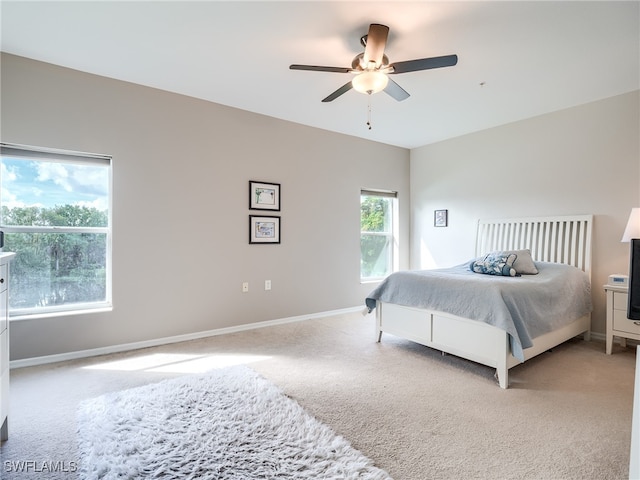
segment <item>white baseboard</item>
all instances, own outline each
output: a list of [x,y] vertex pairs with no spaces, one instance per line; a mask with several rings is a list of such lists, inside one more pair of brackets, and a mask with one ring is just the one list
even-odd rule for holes
[[[597,341],[602,342],[606,342],[606,334],[604,333],[591,332],[591,339]],[[636,346],[640,345],[640,341],[632,339],[626,339],[627,346]],[[621,339],[615,335],[612,342],[616,344],[621,344]]]
[[[47,364],[121,352],[198,339],[249,330],[290,323],[337,315],[354,313],[364,311],[362,306],[353,307],[298,316],[252,323],[199,332],[130,343],[85,350],[14,360],[10,361],[10,368],[13,369]],[[607,336],[602,333],[591,332],[592,340],[605,342]],[[619,343],[619,339],[614,338],[614,342]],[[634,344],[632,340],[626,342]]]
[[606,340],[606,336],[604,333],[600,333],[591,331],[590,334],[592,340],[600,341],[601,342],[605,342]]
[[298,316],[252,323],[236,326],[155,339],[143,341],[84,350],[58,354],[14,360],[10,361],[10,369],[34,366],[109,354],[192,340],[249,330],[325,317],[360,312],[364,309],[359,306]]

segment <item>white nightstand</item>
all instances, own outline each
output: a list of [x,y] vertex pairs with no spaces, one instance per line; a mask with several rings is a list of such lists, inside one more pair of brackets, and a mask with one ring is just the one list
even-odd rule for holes
[[631,339],[640,340],[640,321],[631,320],[627,318],[628,288],[620,286],[605,285],[604,287],[606,294],[606,354],[611,354],[614,336],[619,337],[622,346],[626,347],[626,339]]
[[9,352],[9,331],[8,306],[9,262],[16,254],[7,252],[0,252],[0,441],[4,441],[8,439],[8,421],[9,399],[9,382],[10,372],[9,365],[10,361]]

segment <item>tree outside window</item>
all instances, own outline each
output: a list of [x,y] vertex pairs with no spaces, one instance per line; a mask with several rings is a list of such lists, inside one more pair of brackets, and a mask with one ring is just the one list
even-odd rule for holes
[[395,192],[378,192],[362,190],[361,195],[361,281],[374,281],[384,278],[394,270],[395,250],[394,221],[397,200]]

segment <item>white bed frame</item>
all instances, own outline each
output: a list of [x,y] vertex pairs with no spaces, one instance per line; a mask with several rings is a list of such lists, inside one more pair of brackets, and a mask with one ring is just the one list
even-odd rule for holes
[[[497,377],[501,388],[508,388],[508,370],[521,363],[511,354],[508,333],[485,323],[456,316],[442,312],[379,302],[376,309],[376,330],[378,343],[384,332],[410,340],[426,346],[495,368]],[[591,261],[592,215],[538,217],[485,220],[478,221],[476,244],[476,256],[496,250],[530,249],[534,260],[572,265],[585,271],[590,277]],[[535,338],[532,347],[524,350],[525,361],[558,345],[580,334],[584,334],[585,341],[590,339],[591,314],[572,321],[559,329]]]

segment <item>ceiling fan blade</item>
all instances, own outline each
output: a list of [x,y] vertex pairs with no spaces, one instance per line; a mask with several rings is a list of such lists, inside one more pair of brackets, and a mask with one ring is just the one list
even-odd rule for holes
[[288,67],[292,70],[318,71],[326,72],[339,73],[348,73],[352,70],[350,68],[342,67],[319,66],[309,65],[301,65],[293,64]]
[[368,31],[365,50],[363,59],[365,66],[369,64],[373,60],[378,68],[381,65],[387,40],[389,29],[387,26],[379,24],[371,24]]
[[400,101],[404,100],[410,96],[409,93],[404,90],[401,86],[391,79],[389,79],[387,85],[384,90],[387,94],[394,98],[395,100]]
[[412,60],[408,61],[396,62],[390,65],[394,70],[389,74],[396,74],[445,67],[453,66],[457,64],[458,59],[457,55],[451,55]]
[[324,102],[330,102],[334,100],[348,91],[352,88],[352,84],[351,81],[350,81],[328,96],[321,101]]

